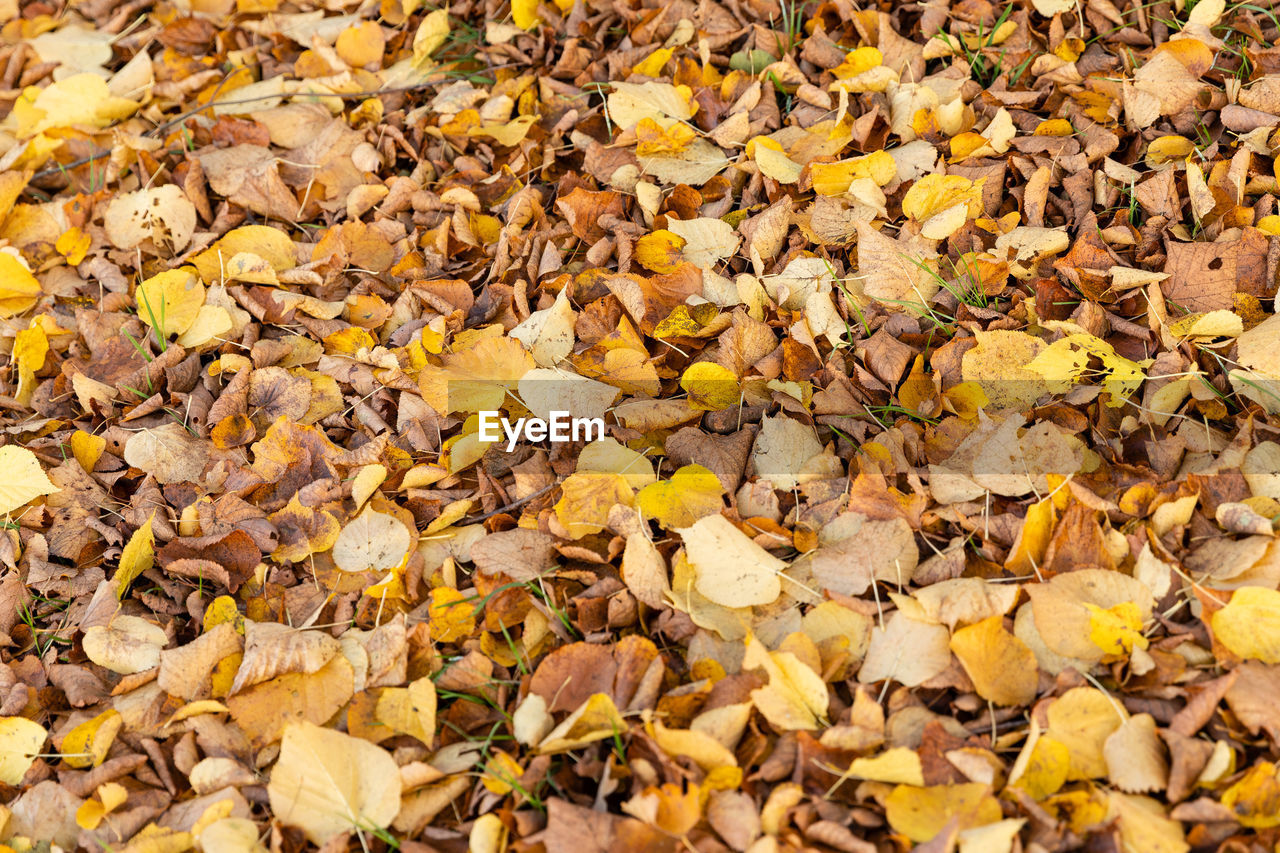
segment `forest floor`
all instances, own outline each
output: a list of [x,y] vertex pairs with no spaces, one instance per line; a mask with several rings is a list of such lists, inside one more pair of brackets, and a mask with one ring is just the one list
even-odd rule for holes
[[848,0],[468,0],[440,9],[417,0],[0,0],[0,739],[0,851],[621,851],[1245,851],[1271,851],[1280,841],[1280,321],[1274,305],[1280,274],[1280,19],[1268,0],[980,0],[853,3]]

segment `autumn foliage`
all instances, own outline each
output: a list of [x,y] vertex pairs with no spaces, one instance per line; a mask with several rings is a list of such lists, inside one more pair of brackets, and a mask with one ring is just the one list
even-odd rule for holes
[[[1280,846],[1280,320],[1274,308],[1280,276],[1280,16],[1267,1],[978,0],[851,3],[844,0],[466,0],[444,8],[417,0],[0,0],[0,853],[71,850],[141,853],[748,851],[1262,851]],[[489,442],[480,415],[532,422],[565,414],[606,424],[602,440]]]

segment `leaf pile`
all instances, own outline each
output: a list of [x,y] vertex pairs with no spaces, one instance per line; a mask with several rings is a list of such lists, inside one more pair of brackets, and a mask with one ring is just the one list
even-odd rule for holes
[[[429,7],[416,0],[0,1],[0,543],[0,850],[150,851],[463,850],[936,851],[1273,849],[1280,841],[1280,428],[1280,209],[1280,22],[1265,2],[1033,0],[910,3],[516,0]],[[480,412],[604,420],[604,438],[489,440]]]

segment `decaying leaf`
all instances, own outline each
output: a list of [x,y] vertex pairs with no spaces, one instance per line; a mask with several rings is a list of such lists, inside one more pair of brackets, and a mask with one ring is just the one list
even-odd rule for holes
[[1275,313],[1280,269],[1280,48],[1270,3],[938,0],[912,4],[631,3],[516,0],[508,5],[235,0],[161,3],[0,1],[0,726],[1,850],[228,851],[459,848],[479,853],[708,850],[1153,851],[1272,848],[1280,821],[1280,442],[1280,328]]

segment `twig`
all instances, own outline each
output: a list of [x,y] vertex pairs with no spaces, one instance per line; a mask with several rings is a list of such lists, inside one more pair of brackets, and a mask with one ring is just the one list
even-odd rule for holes
[[508,503],[489,512],[474,516],[464,517],[454,524],[476,524],[495,516],[519,507],[550,491],[557,485],[553,483],[542,488],[524,497]]

